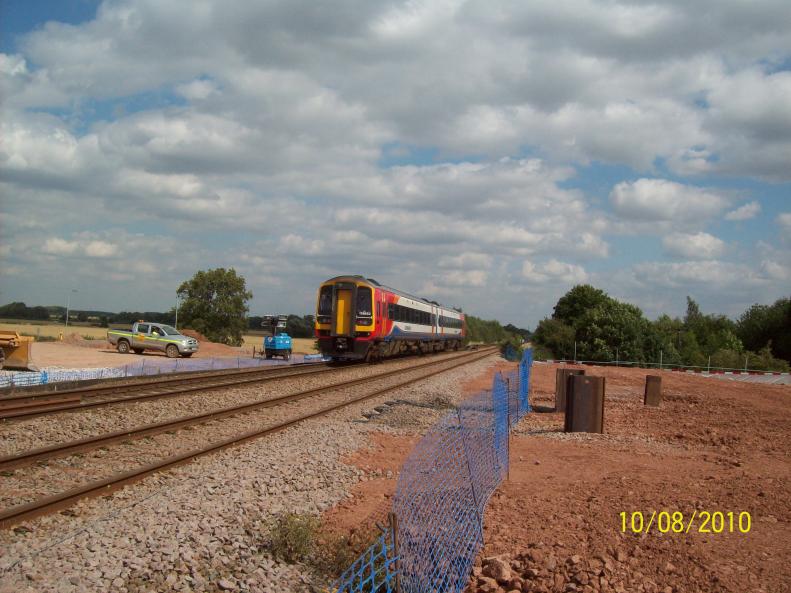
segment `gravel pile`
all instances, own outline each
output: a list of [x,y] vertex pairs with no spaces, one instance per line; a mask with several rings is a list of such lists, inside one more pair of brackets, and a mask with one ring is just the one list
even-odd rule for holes
[[[269,524],[281,512],[317,514],[349,497],[351,487],[366,476],[362,471],[339,460],[365,445],[367,431],[400,430],[396,415],[409,409],[412,419],[425,420],[429,414],[444,414],[447,410],[424,407],[439,400],[452,403],[461,398],[459,383],[491,364],[488,359],[308,422],[276,434],[199,460],[152,477],[105,498],[83,501],[61,514],[45,517],[0,533],[0,591],[73,592],[91,591],[148,592],[167,590],[276,592],[309,590],[310,570],[273,559],[269,552]],[[409,402],[386,406],[385,402],[399,400]],[[414,366],[414,361],[398,361],[405,367]]]
[[679,590],[670,585],[660,586],[657,581],[672,581],[676,566],[670,560],[658,569],[658,576],[644,574],[634,568],[634,559],[622,548],[612,548],[587,558],[556,545],[548,545],[538,542],[513,558],[506,555],[477,559],[468,590],[473,593],[548,593],[558,591],[566,593],[593,593],[604,590],[620,593],[639,591],[650,593],[672,593]]

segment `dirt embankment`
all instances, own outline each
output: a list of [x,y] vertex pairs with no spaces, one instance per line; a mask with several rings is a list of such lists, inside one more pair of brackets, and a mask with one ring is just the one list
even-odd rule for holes
[[[791,568],[787,562],[791,541],[791,387],[723,382],[708,378],[663,372],[664,401],[659,409],[642,406],[645,370],[585,367],[588,374],[608,377],[604,435],[563,434],[561,413],[532,413],[520,422],[512,438],[510,481],[504,482],[489,502],[485,518],[485,544],[467,592],[472,593],[538,592],[607,592],[688,593],[696,592],[771,593],[791,591]],[[396,484],[396,472],[415,444],[417,436],[375,435],[370,447],[351,459],[370,474],[371,480],[358,484],[354,498],[329,513],[326,519],[338,529],[352,529],[365,516],[383,517]],[[655,519],[650,533],[631,532],[631,513],[642,511],[646,527],[654,512],[682,513],[686,525],[682,533],[661,533]],[[534,366],[531,403],[548,408],[554,403],[555,365]],[[725,527],[722,533],[701,533],[706,514],[724,512]],[[750,513],[750,532],[738,532],[739,513]],[[492,377],[486,375],[466,387],[472,389],[488,388]],[[730,530],[728,512],[736,518],[733,534]],[[626,513],[626,531],[620,513]]]

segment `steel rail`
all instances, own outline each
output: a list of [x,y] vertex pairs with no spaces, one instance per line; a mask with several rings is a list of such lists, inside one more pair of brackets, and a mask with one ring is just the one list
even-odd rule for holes
[[291,365],[280,365],[261,368],[235,369],[221,369],[209,371],[191,371],[166,375],[151,375],[139,377],[110,378],[100,385],[91,385],[84,387],[73,387],[52,392],[13,395],[6,397],[0,397],[0,412],[7,408],[22,407],[28,404],[36,405],[42,402],[60,403],[61,400],[79,397],[100,397],[106,393],[114,394],[170,384],[187,383],[231,376],[256,375],[260,374],[267,375],[290,369],[307,367],[316,368],[329,366],[325,361],[315,363],[299,363]]
[[[244,376],[240,377],[232,373],[225,374],[226,379],[207,382],[205,378],[193,378],[187,382],[182,378],[181,385],[165,386],[166,390],[121,397],[108,400],[68,403],[62,405],[48,404],[44,407],[38,406],[0,409],[0,420],[10,420],[27,419],[64,412],[75,412],[112,405],[171,397],[192,393],[251,383],[275,381],[319,373],[331,372],[339,369],[329,368],[324,364],[306,365],[310,368],[286,369],[278,369],[279,374],[274,374],[274,370],[262,375],[258,374],[252,377]],[[155,389],[159,384],[152,382],[147,384],[148,389]]]
[[253,411],[277,406],[308,398],[316,395],[383,379],[399,374],[456,360],[461,356],[431,361],[414,366],[406,370],[400,368],[373,375],[318,387],[291,394],[213,410],[205,413],[178,418],[70,441],[50,446],[33,449],[19,453],[0,457],[0,470],[4,471],[26,466],[38,461],[43,461],[66,456],[129,440],[135,440],[192,425],[203,424],[207,422]]
[[17,523],[67,508],[80,499],[93,496],[106,495],[124,486],[138,481],[151,474],[183,464],[200,457],[280,431],[310,419],[326,415],[340,409],[384,394],[441,373],[484,358],[492,354],[491,350],[483,350],[463,355],[450,360],[436,361],[430,364],[438,365],[444,362],[456,362],[450,366],[364,395],[305,414],[263,429],[258,429],[196,449],[169,457],[161,461],[103,479],[28,503],[15,506],[0,512],[0,528],[6,528]]

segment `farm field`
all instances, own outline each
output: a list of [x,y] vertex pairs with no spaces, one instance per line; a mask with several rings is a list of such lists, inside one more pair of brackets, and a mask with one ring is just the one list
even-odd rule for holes
[[[88,339],[103,340],[106,336],[107,328],[88,326],[71,325],[67,327],[63,324],[43,323],[0,322],[0,330],[15,331],[25,335],[42,336],[53,338],[58,338],[61,334],[65,337],[73,333]],[[317,353],[313,338],[293,338],[293,349],[295,353],[310,354]],[[263,337],[259,335],[244,334],[242,351],[251,350],[254,345],[259,350],[263,341]]]
[[[51,340],[37,342],[32,345],[32,362],[38,367],[83,368],[113,367],[140,363],[143,359],[166,358],[163,352],[149,351],[139,355],[135,354],[121,355],[105,341],[107,329],[87,326],[72,326],[66,327],[62,324],[0,323],[0,330],[13,331],[28,335],[47,337]],[[233,347],[200,340],[200,350],[193,358],[232,357],[248,357],[253,355],[253,347],[257,354],[262,348],[263,336],[245,335],[242,347]],[[312,354],[317,353],[312,339],[297,338],[293,340],[293,354]],[[62,335],[62,341],[57,339]]]
[[11,331],[15,331],[27,335],[52,337],[56,338],[61,334],[67,335],[73,333],[83,336],[89,336],[93,339],[104,339],[106,336],[107,328],[71,325],[67,327],[63,324],[47,323],[20,323],[0,322],[0,330]]

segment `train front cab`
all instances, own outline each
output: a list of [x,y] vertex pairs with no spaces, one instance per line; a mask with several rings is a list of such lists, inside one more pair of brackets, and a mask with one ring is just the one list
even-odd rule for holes
[[354,278],[345,278],[341,277],[326,282],[319,288],[316,322],[316,334],[321,354],[337,360],[361,360],[368,356],[374,336],[376,319],[374,304],[374,289],[366,282],[361,282]]

